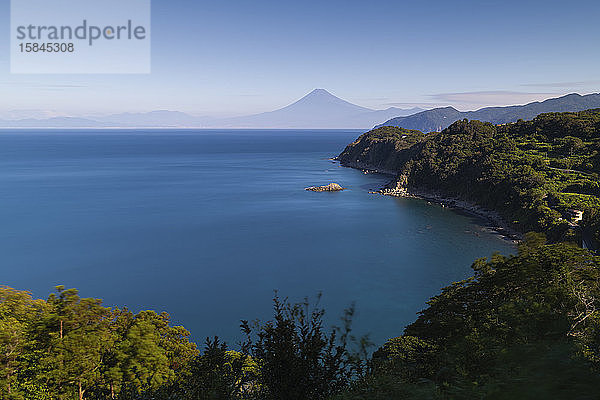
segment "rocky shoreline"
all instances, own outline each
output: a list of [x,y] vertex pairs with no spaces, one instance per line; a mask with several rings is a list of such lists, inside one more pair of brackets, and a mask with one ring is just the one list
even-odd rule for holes
[[[416,188],[398,187],[393,187],[389,184],[380,190],[374,193],[388,196],[409,198],[413,198],[439,204],[443,207],[454,209],[486,220],[490,224],[489,228],[498,234],[502,236],[505,240],[509,240],[516,244],[522,241],[523,234],[512,228],[509,225],[497,212],[484,208],[474,203],[457,198],[449,197],[442,194]],[[395,184],[394,180],[391,184]]]
[[339,157],[334,157],[329,160],[339,162],[341,166],[361,170],[364,174],[373,173],[384,175],[391,177],[394,177],[398,174],[395,172],[390,170],[374,168],[374,167],[368,164],[359,162],[349,162],[341,163]]
[[[409,188],[398,181],[397,173],[393,171],[380,170],[367,164],[356,162],[339,164],[342,166],[361,170],[365,173],[375,173],[395,177],[392,181],[379,190],[371,193],[394,197],[413,198],[439,204],[443,207],[454,209],[486,220],[489,224],[489,228],[498,234],[504,239],[517,244],[523,240],[523,234],[511,227],[497,212],[486,209],[474,203],[457,198],[449,197],[441,193],[437,193],[417,188]],[[337,158],[333,160],[340,161]]]

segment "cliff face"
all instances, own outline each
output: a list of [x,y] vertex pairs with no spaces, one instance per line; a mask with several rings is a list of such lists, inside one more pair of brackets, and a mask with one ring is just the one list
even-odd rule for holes
[[406,163],[418,153],[427,136],[420,131],[408,130],[396,127],[382,127],[373,130],[362,135],[354,142],[347,146],[345,150],[338,156],[340,163],[345,166],[363,169],[374,170],[383,173],[395,175],[399,173],[404,167]]

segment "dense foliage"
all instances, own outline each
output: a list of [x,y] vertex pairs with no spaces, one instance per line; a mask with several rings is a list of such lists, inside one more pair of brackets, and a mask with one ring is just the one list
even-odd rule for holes
[[183,327],[169,327],[169,315],[144,310],[136,315],[126,309],[112,309],[103,307],[100,300],[79,297],[77,290],[57,286],[57,294],[51,294],[47,301],[32,299],[30,293],[0,286],[0,360],[2,367],[0,378],[0,397],[4,399],[38,399],[111,398],[123,393],[137,393],[158,388],[174,380],[176,374],[197,355],[196,346],[188,340],[189,334]]
[[430,398],[541,399],[597,398],[600,375],[598,368],[600,359],[600,258],[572,244],[541,245],[537,237],[531,237],[521,248],[518,256],[508,257],[496,255],[490,260],[479,260],[473,264],[474,276],[445,288],[441,294],[432,299],[416,321],[407,327],[403,336],[390,340],[372,356],[371,373],[354,384],[352,389],[341,398],[348,399]]
[[[424,140],[426,136],[422,132],[414,130],[409,130],[393,127],[382,127],[361,136],[354,142],[350,144],[344,153],[342,153],[344,164],[360,168],[371,168],[386,172],[391,172],[399,170],[405,163],[416,156],[416,148],[414,145]],[[415,150],[410,151],[411,147]]]
[[596,211],[600,208],[600,110],[583,112],[543,114],[531,121],[524,121],[498,126],[477,121],[458,121],[440,133],[424,134],[399,128],[385,127],[368,132],[346,148],[339,158],[345,166],[369,165],[376,169],[391,169],[398,174],[395,186],[415,188],[468,200],[496,211],[517,229],[523,232],[534,231],[546,233],[551,241],[576,240],[581,231],[572,229],[570,209],[585,211],[584,235],[598,239],[598,219]]
[[77,290],[57,287],[58,294],[51,294],[47,300],[34,300],[30,293],[0,286],[0,399],[54,400],[89,399],[116,399],[125,400],[170,399],[184,400],[215,399],[325,399],[346,389],[351,379],[360,374],[366,352],[360,354],[349,352],[350,330],[353,308],[348,309],[342,318],[343,326],[327,332],[323,325],[324,310],[316,306],[311,308],[307,300],[299,304],[291,304],[286,300],[274,298],[274,319],[263,324],[243,321],[242,327],[247,339],[239,351],[231,350],[217,338],[206,340],[204,352],[200,355],[195,344],[189,341],[189,333],[182,327],[169,326],[169,315],[143,311],[135,315],[126,309],[106,308],[99,299],[79,297]]

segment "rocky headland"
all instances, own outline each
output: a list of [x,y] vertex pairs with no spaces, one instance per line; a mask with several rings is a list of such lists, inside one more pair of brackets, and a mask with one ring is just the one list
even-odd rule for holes
[[411,166],[414,160],[419,158],[429,136],[420,132],[391,127],[382,127],[369,132],[361,136],[344,150],[336,159],[342,166],[358,169],[372,173],[379,173],[391,177],[391,181],[381,189],[372,193],[395,197],[416,198],[439,204],[443,207],[453,208],[459,211],[485,219],[488,223],[490,228],[502,235],[505,239],[517,242],[522,239],[522,234],[517,230],[511,227],[496,211],[490,210],[475,203],[442,191],[438,191],[419,186],[411,174]]

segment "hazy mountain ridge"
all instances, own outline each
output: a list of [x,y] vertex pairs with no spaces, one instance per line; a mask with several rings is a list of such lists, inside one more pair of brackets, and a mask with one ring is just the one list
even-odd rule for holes
[[200,117],[177,111],[160,110],[143,113],[123,113],[104,116],[62,117],[49,117],[14,119],[0,119],[0,128],[186,128],[293,129],[369,129],[375,126],[400,126],[407,129],[414,129],[426,132],[442,130],[461,119],[478,120],[499,124],[513,122],[519,119],[530,120],[543,113],[552,112],[573,112],[596,108],[600,108],[600,94],[581,95],[573,94],[519,106],[489,107],[474,111],[461,112],[450,106],[423,111],[419,108],[403,109],[393,107],[383,110],[374,110],[351,103],[335,96],[323,89],[316,89],[299,100],[285,107],[273,111],[240,117],[224,118]]
[[399,126],[406,129],[413,129],[425,132],[438,131],[446,128],[455,122],[462,119],[477,120],[499,124],[514,122],[520,119],[530,120],[541,114],[551,112],[577,112],[600,107],[600,94],[581,95],[574,93],[560,97],[550,99],[540,102],[534,102],[524,105],[497,107],[488,107],[473,111],[462,112],[450,107],[438,108],[421,112],[410,116],[393,118],[378,126]]
[[383,110],[375,110],[353,104],[337,97],[323,89],[316,89],[299,100],[283,108],[268,112],[240,117],[224,118],[200,117],[177,111],[158,110],[145,113],[123,113],[104,116],[36,118],[14,119],[0,119],[0,128],[102,128],[113,127],[136,128],[211,128],[292,129],[367,129],[376,124],[394,117],[410,115],[423,110],[418,108],[402,109],[393,107]]
[[0,128],[103,128],[112,126],[108,123],[96,120],[86,118],[72,117],[54,117],[41,119],[30,118],[14,120],[0,120]]

